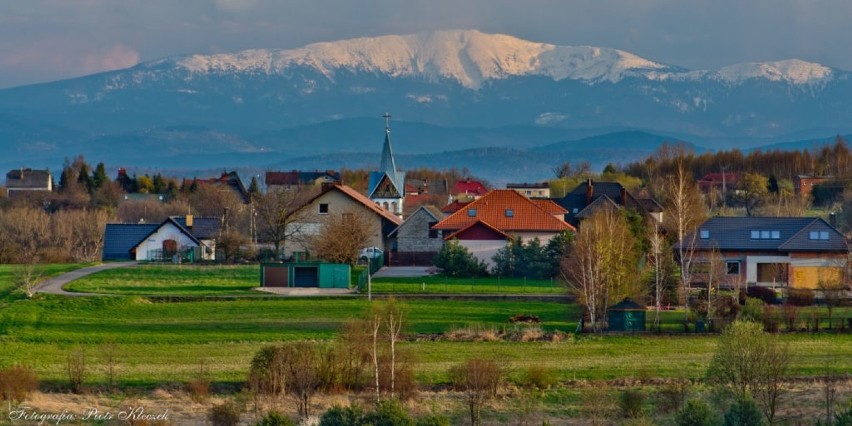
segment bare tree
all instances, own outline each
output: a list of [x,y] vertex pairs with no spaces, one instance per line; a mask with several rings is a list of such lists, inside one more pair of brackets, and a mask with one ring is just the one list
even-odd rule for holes
[[86,373],[87,362],[86,358],[86,354],[83,348],[77,348],[68,354],[66,360],[66,369],[72,389],[76,393],[81,393],[83,390],[83,385]]
[[310,399],[317,390],[320,382],[317,372],[318,360],[318,352],[316,347],[310,343],[306,342],[299,342],[289,346],[287,350],[289,363],[287,365],[287,388],[292,395],[296,398],[298,411],[303,418],[307,418],[310,414]]
[[375,389],[376,403],[381,402],[380,374],[379,361],[379,339],[382,322],[382,316],[380,310],[375,306],[373,306],[368,315],[367,322],[367,327],[372,343],[369,355],[374,369]]
[[648,229],[648,236],[649,248],[647,256],[649,265],[652,268],[654,276],[654,288],[653,288],[655,304],[655,312],[653,328],[660,331],[660,323],[661,301],[663,292],[664,272],[663,266],[665,261],[665,239],[661,233],[660,224],[656,221],[651,220]]
[[666,199],[665,208],[668,227],[677,239],[676,249],[680,270],[682,303],[687,307],[685,322],[689,320],[689,310],[687,301],[691,290],[691,280],[690,269],[693,259],[698,239],[697,227],[702,223],[706,215],[706,211],[697,188],[685,165],[682,157],[678,157],[676,172],[669,177],[664,189]]
[[606,309],[610,304],[627,296],[634,296],[640,293],[637,270],[638,256],[635,250],[635,240],[623,215],[616,208],[602,208],[583,222],[572,249],[564,260],[561,269],[561,273],[565,281],[569,283],[569,290],[576,294],[579,300],[589,312],[592,331],[600,331]]
[[842,303],[843,299],[843,295],[847,288],[843,283],[838,280],[828,280],[824,281],[822,280],[817,283],[817,288],[822,294],[824,303],[827,309],[829,322],[829,328],[832,328],[833,316],[833,309]]
[[310,246],[317,257],[332,262],[353,264],[358,260],[360,249],[367,245],[377,231],[369,217],[359,211],[349,211],[340,213],[328,215],[319,233],[311,239]]
[[43,279],[43,275],[39,269],[37,263],[37,258],[34,257],[24,263],[17,265],[14,270],[14,279],[17,288],[25,293],[28,299],[29,298],[33,297],[35,288]]
[[286,240],[300,234],[302,227],[304,211],[299,209],[315,192],[309,187],[303,187],[299,189],[276,191],[256,195],[252,201],[257,220],[257,235],[260,240],[274,245],[276,255],[280,255],[280,251]]
[[719,287],[726,274],[726,263],[719,250],[715,247],[712,247],[704,260],[706,263],[706,313],[705,317],[708,324],[710,323],[713,309],[713,297],[714,291],[718,292]]
[[390,398],[394,398],[397,362],[396,344],[399,339],[403,325],[403,319],[404,315],[402,307],[391,297],[384,305],[385,326],[390,355]]
[[450,370],[450,374],[454,387],[463,393],[467,404],[472,425],[481,425],[481,409],[487,401],[495,396],[503,377],[504,372],[496,362],[477,358],[473,358]]

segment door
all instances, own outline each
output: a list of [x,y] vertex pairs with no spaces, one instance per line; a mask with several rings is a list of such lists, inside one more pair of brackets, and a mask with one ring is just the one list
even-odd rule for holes
[[318,267],[314,266],[312,267],[294,267],[294,287],[319,287],[318,278]]

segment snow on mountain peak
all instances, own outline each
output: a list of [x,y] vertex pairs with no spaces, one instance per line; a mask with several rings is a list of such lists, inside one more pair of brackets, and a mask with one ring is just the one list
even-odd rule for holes
[[759,63],[742,63],[722,68],[715,73],[721,80],[733,83],[738,83],[751,78],[764,78],[773,82],[784,81],[799,85],[812,83],[826,80],[832,78],[832,69],[817,63],[812,63],[797,59]]
[[471,89],[478,89],[485,81],[525,75],[543,75],[557,80],[572,79],[591,83],[601,81],[617,82],[627,76],[639,76],[648,71],[665,71],[669,67],[620,50],[585,46],[572,47],[532,42],[501,34],[486,34],[473,30],[453,30],[409,35],[394,35],[310,44],[302,48],[290,50],[249,50],[231,54],[193,55],[179,60],[178,65],[193,73],[222,72],[251,72],[278,73],[292,66],[307,66],[315,69],[330,78],[340,69],[383,73],[392,76],[420,76],[430,79],[446,78],[454,80]]

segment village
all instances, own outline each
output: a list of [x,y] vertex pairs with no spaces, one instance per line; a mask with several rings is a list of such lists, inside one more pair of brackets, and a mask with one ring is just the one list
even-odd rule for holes
[[[649,364],[635,387],[617,385],[603,393],[585,388],[602,378],[592,374],[579,382],[562,367],[529,365],[522,373],[505,360],[507,348],[463,361],[449,373],[450,389],[459,393],[440,404],[466,404],[467,408],[424,414],[422,406],[411,412],[427,424],[501,423],[517,409],[518,389],[532,387],[542,392],[581,392],[581,403],[570,416],[556,406],[544,405],[524,415],[556,425],[576,416],[583,422],[618,418],[674,421],[678,424],[713,424],[715,406],[702,396],[716,384],[745,387],[725,413],[755,414],[760,422],[797,421],[842,411],[839,397],[795,408],[779,404],[780,397],[817,391],[786,383],[781,377],[818,376],[826,393],[848,394],[850,270],[848,240],[852,158],[844,140],[821,152],[693,154],[674,142],[643,162],[593,172],[587,163],[565,163],[552,181],[508,183],[501,189],[460,170],[401,169],[394,158],[388,113],[377,170],[269,171],[244,182],[238,172],[226,171],[214,178],[135,176],[122,167],[111,181],[102,162],[92,169],[81,157],[67,162],[56,185],[50,171],[24,168],[8,171],[0,219],[0,262],[20,265],[10,270],[2,314],[35,302],[47,316],[73,295],[73,316],[120,317],[125,309],[115,298],[100,309],[81,305],[110,296],[203,309],[245,309],[269,320],[284,315],[295,338],[277,337],[266,325],[243,323],[244,313],[216,317],[216,323],[244,328],[256,343],[284,341],[280,346],[265,346],[252,360],[244,390],[255,395],[253,404],[226,399],[239,385],[247,367],[229,368],[234,355],[219,354],[212,373],[206,361],[176,360],[182,373],[165,375],[164,383],[185,382],[184,394],[203,408],[218,391],[226,401],[208,409],[212,424],[236,424],[269,415],[285,423],[289,415],[333,425],[335,416],[403,416],[417,392],[430,395],[449,381],[416,361],[417,340],[437,332],[441,340],[466,344],[555,345],[584,341],[582,335],[631,336],[628,351],[682,339],[723,339],[719,346],[745,344],[755,348],[743,354],[668,348],[686,358],[705,357],[679,373]],[[53,383],[70,381],[70,391],[84,394],[94,388],[116,389],[116,340],[129,344],[140,341],[98,331],[96,351],[110,353],[106,362],[81,346],[63,355],[55,353],[38,371]],[[26,329],[38,336],[41,325],[26,325],[15,313],[3,314],[4,364],[24,365],[25,340],[13,336]],[[331,322],[319,336],[338,343],[314,345],[306,341],[300,312],[305,308],[321,313],[311,321]],[[372,414],[359,414],[360,406],[318,401],[322,395],[348,395],[379,403]],[[754,368],[756,362],[777,380],[746,382],[736,368]],[[824,353],[814,354],[795,349],[799,338],[821,336]],[[0,388],[24,398],[35,389],[19,388],[0,373]],[[200,328],[193,344],[232,340]],[[156,314],[141,306],[136,322],[147,323]],[[423,318],[427,311],[442,312],[442,326]],[[132,376],[159,382],[137,365]],[[2,374],[33,375],[27,368],[15,367]],[[653,377],[666,377],[673,385],[654,385]],[[177,423],[193,423],[199,407]],[[349,364],[322,364],[326,356]],[[118,328],[136,334],[132,322]],[[711,423],[692,423],[699,414]]]

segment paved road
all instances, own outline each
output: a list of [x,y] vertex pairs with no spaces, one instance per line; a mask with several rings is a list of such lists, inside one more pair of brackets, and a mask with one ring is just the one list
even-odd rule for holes
[[47,280],[37,285],[34,292],[71,296],[96,296],[101,294],[84,293],[68,292],[63,289],[64,285],[72,281],[97,272],[110,269],[135,266],[138,263],[134,261],[132,262],[121,262],[109,263],[78,269]]

